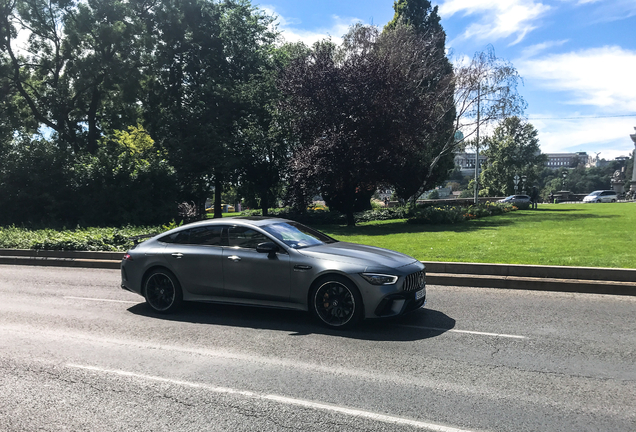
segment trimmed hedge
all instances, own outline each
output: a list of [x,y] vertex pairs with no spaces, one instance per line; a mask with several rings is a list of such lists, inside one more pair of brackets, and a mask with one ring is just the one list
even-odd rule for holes
[[[30,230],[13,226],[4,228],[0,226],[0,248],[81,251],[125,251],[134,245],[130,237],[146,234],[156,234],[181,225],[173,221],[171,224],[162,226],[129,226],[121,228],[80,228],[58,231],[52,229]],[[506,213],[518,208],[510,204],[488,203],[469,207],[451,206],[438,206],[426,205],[413,208],[403,207],[385,208],[355,213],[356,223],[397,219],[406,219],[409,224],[451,224],[473,219]],[[344,225],[346,220],[343,214],[322,209],[312,209],[302,213],[296,213],[287,208],[270,210],[270,215],[286,218],[310,225]],[[244,216],[256,216],[261,214],[261,210],[248,210],[240,214]]]
[[81,251],[121,251],[129,249],[134,244],[129,238],[138,235],[150,233],[158,233],[164,231],[164,227],[134,227],[130,226],[119,229],[111,228],[78,228],[71,230],[56,231],[52,229],[32,230],[12,226],[4,228],[0,227],[0,248]]
[[[519,208],[508,203],[494,203],[488,202],[483,204],[464,206],[452,206],[446,205],[442,206],[431,204],[418,205],[414,208],[405,206],[384,208],[355,213],[354,218],[356,223],[401,219],[407,219],[407,223],[422,224],[451,224],[477,218],[501,214],[518,209]],[[309,209],[303,213],[294,212],[291,208],[268,209],[269,215],[288,219],[306,224],[321,225],[346,224],[346,217],[341,213],[324,209]],[[241,216],[262,216],[262,211],[258,209],[241,212]]]

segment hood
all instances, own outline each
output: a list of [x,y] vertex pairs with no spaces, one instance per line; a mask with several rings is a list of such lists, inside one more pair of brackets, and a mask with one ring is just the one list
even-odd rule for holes
[[361,265],[367,267],[371,267],[384,266],[392,268],[398,268],[418,261],[413,258],[404,254],[383,248],[344,242],[336,242],[336,243],[320,245],[296,250],[301,254],[305,256],[314,258]]

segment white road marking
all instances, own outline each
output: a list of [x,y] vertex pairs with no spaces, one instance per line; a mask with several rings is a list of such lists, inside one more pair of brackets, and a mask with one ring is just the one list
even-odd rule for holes
[[313,409],[334,412],[391,424],[410,426],[436,432],[472,432],[470,430],[454,428],[416,420],[382,414],[361,410],[305,400],[270,394],[260,394],[255,392],[240,390],[224,387],[218,387],[205,384],[135,373],[127,371],[101,368],[100,367],[72,364],[67,364],[67,367],[103,373],[136,378],[172,384],[187,387],[204,389],[216,393],[236,395],[256,399],[266,400],[276,402],[287,405],[293,405]]
[[132,301],[116,300],[108,299],[94,298],[80,297],[68,296],[64,296],[64,298],[68,299],[83,300],[92,301],[111,302],[122,303],[133,304],[137,304],[141,302],[137,301],[138,302]]
[[437,331],[446,332],[451,332],[469,334],[482,335],[487,336],[508,338],[521,339],[528,339],[527,336],[516,335],[493,333],[483,332],[463,330],[438,328],[412,325],[396,324],[399,326],[403,327],[421,329]]

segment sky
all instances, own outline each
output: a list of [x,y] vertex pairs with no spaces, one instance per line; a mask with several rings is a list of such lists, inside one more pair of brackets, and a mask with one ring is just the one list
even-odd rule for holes
[[[629,156],[635,147],[629,135],[635,133],[636,121],[636,0],[439,0],[431,3],[438,6],[442,25],[446,31],[448,56],[453,62],[466,56],[470,57],[492,45],[497,57],[511,62],[524,80],[518,90],[528,104],[525,115],[538,131],[542,152],[549,153],[584,151],[593,156],[600,152],[599,157],[609,160],[619,156]],[[308,44],[328,37],[337,42],[352,24],[359,22],[382,27],[394,17],[393,0],[252,0],[263,10],[278,17],[278,27],[286,41],[302,41]]]

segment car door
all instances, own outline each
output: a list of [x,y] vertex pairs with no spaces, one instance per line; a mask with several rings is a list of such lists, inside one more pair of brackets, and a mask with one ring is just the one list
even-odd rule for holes
[[268,242],[276,242],[264,234],[252,228],[241,226],[229,226],[227,232],[227,238],[228,246],[224,247],[223,255],[224,288],[226,296],[241,299],[264,300],[276,302],[288,302],[290,295],[290,257],[282,248],[278,253],[272,254],[260,253],[256,251],[257,244]]
[[168,243],[165,249],[165,254],[168,265],[178,278],[184,290],[192,294],[206,296],[223,296],[223,268],[222,261],[223,257],[222,236],[223,226],[216,225],[214,226],[201,226],[179,231],[161,240]]

